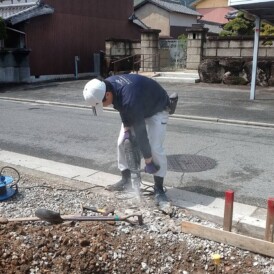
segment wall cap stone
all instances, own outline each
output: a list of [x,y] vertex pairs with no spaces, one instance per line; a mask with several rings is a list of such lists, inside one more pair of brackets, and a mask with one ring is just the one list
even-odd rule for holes
[[158,33],[158,35],[161,31],[162,30],[156,29],[141,29],[140,32],[143,33]]
[[[226,36],[226,37],[215,35],[207,35],[207,39],[209,40],[213,40],[230,41],[232,40],[237,41],[242,40],[246,41],[251,40],[253,41],[254,40],[254,36],[253,35],[239,36]],[[274,40],[274,36],[260,36],[260,42],[264,41],[273,40]]]

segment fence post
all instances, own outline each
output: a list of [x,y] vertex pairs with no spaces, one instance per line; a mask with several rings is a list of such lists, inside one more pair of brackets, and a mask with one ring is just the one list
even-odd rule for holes
[[268,203],[267,214],[266,223],[265,236],[265,240],[268,241],[273,242],[273,235],[274,217],[274,198],[268,198]]
[[227,190],[225,193],[225,204],[224,215],[223,226],[223,230],[227,231],[231,231],[232,225],[233,215],[233,211],[234,195],[234,191],[230,190]]

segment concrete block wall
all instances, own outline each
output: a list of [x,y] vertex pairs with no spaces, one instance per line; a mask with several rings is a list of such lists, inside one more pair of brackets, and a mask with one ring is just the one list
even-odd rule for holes
[[186,30],[188,33],[187,49],[187,53],[186,68],[189,69],[194,70],[198,69],[198,68],[203,56],[203,45],[205,40],[205,36],[208,30],[208,29],[202,27],[202,25],[198,24],[197,23],[196,27],[194,23],[193,27]]
[[129,41],[125,42],[122,40],[107,40],[105,43],[105,53],[107,57],[112,57],[114,56],[121,57],[133,55],[142,53],[141,52],[141,42],[139,41]]
[[107,40],[105,44],[106,56],[120,56],[120,57],[124,56],[131,55],[131,41],[127,40],[109,40],[108,42]]
[[[253,58],[253,43],[254,45],[253,37],[243,39],[243,38],[232,37],[228,38],[220,37],[207,37],[203,45],[203,58],[215,58],[230,57],[234,57]],[[272,45],[263,45],[261,41],[260,43],[259,51],[257,56],[264,58],[274,58],[274,40]]]
[[3,50],[1,51],[0,52],[0,83],[14,83],[27,82],[30,76],[30,69],[28,63],[28,51],[19,53],[13,51]]
[[[105,69],[104,74],[108,75],[111,72],[121,71],[125,70],[125,71],[133,69],[133,62],[136,62],[136,56],[134,55],[140,54],[141,50],[141,42],[139,41],[134,41],[126,39],[111,39],[105,41]],[[116,61],[118,60],[122,60],[118,62],[116,62]],[[129,57],[129,59],[125,58]],[[137,63],[136,66],[138,65]]]
[[141,54],[141,42],[139,41],[133,41],[131,45],[131,55]]
[[142,30],[141,33],[141,66],[140,70],[143,71],[149,72],[158,71],[159,69],[159,45],[158,47],[159,36],[160,30],[154,29],[150,29],[146,30]]

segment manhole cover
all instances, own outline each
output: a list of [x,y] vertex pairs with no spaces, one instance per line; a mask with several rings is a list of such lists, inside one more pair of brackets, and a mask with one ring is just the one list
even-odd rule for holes
[[216,161],[208,157],[204,156],[194,155],[185,154],[181,154],[179,155],[168,155],[167,157],[168,165],[168,169],[169,171],[180,172],[196,172],[205,171],[211,169],[212,169],[217,165]]

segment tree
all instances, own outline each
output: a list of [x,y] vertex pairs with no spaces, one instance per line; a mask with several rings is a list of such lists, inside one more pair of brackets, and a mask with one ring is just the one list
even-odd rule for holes
[[[223,31],[221,31],[220,36],[226,36],[253,35],[254,33],[254,29],[255,25],[253,21],[246,19],[245,14],[242,12],[237,13],[237,17],[233,19],[223,26]],[[271,25],[264,22],[261,23],[260,35],[262,36],[266,36],[263,42],[261,44],[265,46],[273,44],[272,40],[273,39],[268,37],[270,36],[274,36],[274,26]]]
[[274,36],[274,26],[271,25],[266,23],[262,23],[261,26],[260,35],[262,36],[266,36],[263,42],[262,41],[262,45],[266,46],[270,45],[269,46],[273,45],[272,39],[267,38],[270,36]]
[[[237,17],[231,20],[226,24],[223,26],[223,30],[220,34],[220,36],[229,36],[248,35],[253,35],[254,33],[254,29],[255,25],[253,21],[246,19],[245,14],[242,12],[238,12]],[[274,36],[274,26],[271,25],[264,22],[262,22],[261,27],[260,35],[265,36]]]
[[220,34],[220,36],[234,36],[253,35],[254,31],[254,22],[251,21],[245,18],[245,16],[243,12],[239,12],[236,18],[233,19],[227,23],[223,26],[223,30]]
[[271,25],[266,23],[262,23],[261,30],[260,34],[264,36],[274,36],[274,26]]

